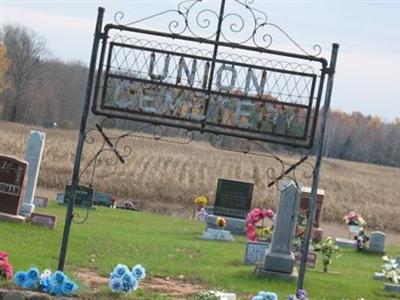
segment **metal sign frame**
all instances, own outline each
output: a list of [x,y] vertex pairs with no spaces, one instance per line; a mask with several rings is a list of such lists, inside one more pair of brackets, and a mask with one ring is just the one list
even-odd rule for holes
[[[315,54],[308,53],[278,26],[269,22],[266,14],[251,6],[252,0],[232,0],[232,4],[237,4],[253,17],[253,23],[249,35],[241,41],[232,42],[222,28],[224,24],[234,33],[240,33],[245,27],[245,21],[239,12],[225,12],[227,0],[221,0],[219,14],[207,8],[199,11],[194,20],[203,30],[215,23],[217,28],[205,36],[198,35],[192,28],[190,19],[191,13],[202,0],[186,0],[181,2],[176,10],[169,10],[131,23],[121,24],[123,13],[119,12],[114,15],[115,23],[103,26],[104,8],[99,7],[91,55],[88,79],[71,184],[72,201],[68,202],[65,225],[61,245],[58,269],[64,270],[70,230],[74,216],[73,211],[77,187],[79,183],[82,154],[87,135],[86,128],[91,104],[94,115],[144,122],[157,126],[181,128],[191,132],[211,133],[215,136],[228,136],[258,142],[265,142],[307,149],[313,146],[323,90],[326,82],[321,128],[316,150],[316,161],[312,176],[311,202],[307,215],[307,225],[302,252],[308,253],[312,224],[315,212],[323,145],[330,104],[339,45],[333,43],[330,62],[320,56],[321,47],[317,45],[313,47]],[[275,29],[291,42],[300,53],[282,51],[269,49],[273,42],[272,35],[267,33],[261,35],[262,46],[257,41],[257,35],[268,26]],[[139,23],[169,13],[176,13],[181,19],[181,23],[175,19],[168,24],[169,32],[162,32],[135,27]],[[97,124],[96,128],[103,138],[103,146],[96,155],[102,153],[106,144],[116,155],[115,163],[124,162],[124,156],[118,152],[117,145],[121,137],[115,138],[115,145],[104,132],[101,125]],[[169,91],[168,101],[177,99],[180,93],[190,93],[184,97],[185,105],[180,106],[180,112],[165,109],[166,96],[159,91]],[[168,42],[166,47],[162,42],[153,43],[130,37],[121,42],[121,33],[144,35]],[[282,174],[273,180],[278,181],[306,160],[307,155],[285,170],[283,160],[277,159],[282,165]],[[304,288],[307,255],[303,255],[297,289]],[[117,48],[121,49],[123,62],[127,62],[134,57],[136,65],[124,68],[116,54]],[[123,105],[114,94],[118,89],[127,96]],[[196,75],[198,61],[202,62],[203,80]],[[171,76],[166,65],[175,60],[175,68]],[[198,49],[193,53],[193,47],[187,47],[189,42],[206,48]],[[292,121],[278,128],[278,118]],[[199,98],[203,99],[197,113],[193,114],[193,108],[198,104]],[[227,109],[225,103],[234,103],[239,109]],[[215,17],[215,22],[203,17],[206,12]],[[161,95],[165,102],[162,107],[155,99]],[[135,97],[128,94],[136,92],[138,87],[143,93]],[[305,79],[303,89],[298,89],[298,81]],[[283,89],[273,90],[278,83],[283,81]],[[214,108],[215,115],[229,116],[213,119],[211,112]],[[164,65],[155,59],[156,54],[164,59]],[[276,61],[276,57],[290,59],[289,62]],[[239,22],[229,23],[229,18],[236,18]],[[222,51],[223,49],[235,52],[236,56]],[[147,53],[139,64],[138,56]],[[262,121],[268,121],[271,126],[263,126]],[[241,84],[236,85],[236,78],[241,78]],[[183,45],[171,45],[172,40]],[[110,84],[114,80],[125,84]],[[244,61],[245,53],[252,53]],[[153,106],[142,104],[148,100]],[[175,102],[167,102],[174,109]],[[146,66],[146,72],[141,72],[142,66]],[[112,30],[119,32],[112,36]],[[153,88],[154,94],[148,93]],[[303,120],[296,123],[292,120]],[[247,106],[248,112],[242,106]]]

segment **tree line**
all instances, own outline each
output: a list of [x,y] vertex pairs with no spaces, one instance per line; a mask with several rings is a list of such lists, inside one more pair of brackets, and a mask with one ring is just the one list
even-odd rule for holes
[[[87,67],[80,61],[67,62],[54,58],[48,49],[45,41],[38,34],[27,28],[17,25],[4,25],[0,33],[0,118],[7,121],[18,122],[36,125],[44,125],[55,122],[62,128],[78,128],[80,120],[88,72]],[[385,122],[377,116],[366,116],[359,112],[348,113],[332,110],[330,114],[324,151],[324,155],[327,157],[394,166],[400,166],[400,117],[391,122]],[[113,125],[123,128],[130,128],[129,121],[118,121]],[[311,148],[311,154],[315,150]]]

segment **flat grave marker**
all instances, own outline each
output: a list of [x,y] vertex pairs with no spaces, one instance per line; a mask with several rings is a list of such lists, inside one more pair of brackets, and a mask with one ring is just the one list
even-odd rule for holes
[[37,225],[39,226],[46,227],[50,229],[54,229],[55,228],[56,220],[56,216],[44,214],[34,213],[32,213],[30,217],[30,220],[31,224]]
[[35,207],[43,207],[47,208],[48,206],[49,199],[47,197],[35,196],[33,200],[33,205],[34,203]]
[[[308,263],[306,263],[308,267],[314,269],[316,268],[317,260],[317,253],[312,251],[309,251],[308,253],[307,262]],[[302,256],[300,252],[295,252],[295,259],[297,264],[300,264]]]
[[270,248],[270,243],[264,242],[247,242],[246,246],[245,257],[245,263],[248,264],[254,264],[261,263],[265,260],[266,250]]

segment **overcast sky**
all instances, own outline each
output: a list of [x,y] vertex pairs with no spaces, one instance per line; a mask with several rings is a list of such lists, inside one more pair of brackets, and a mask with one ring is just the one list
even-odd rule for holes
[[[310,50],[316,42],[324,48],[323,56],[329,57],[331,44],[335,42],[340,44],[332,106],[347,112],[360,111],[365,114],[377,115],[390,122],[400,115],[400,1],[277,1],[255,0],[253,6],[265,12],[269,17],[269,21],[277,24],[292,36],[298,43]],[[30,27],[45,38],[54,56],[66,60],[80,60],[87,64],[89,60],[98,5],[105,7],[105,21],[111,21],[115,11],[123,10],[127,19],[132,21],[164,10],[176,8],[178,1],[132,1],[68,1],[46,0],[37,1],[9,0],[0,0],[0,24],[17,23]],[[171,18],[161,17],[149,25],[162,30]],[[218,0],[203,0],[208,2],[211,8],[218,9]]]

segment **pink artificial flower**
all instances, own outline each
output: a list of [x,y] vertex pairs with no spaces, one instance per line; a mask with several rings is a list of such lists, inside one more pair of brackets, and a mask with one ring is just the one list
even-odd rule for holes
[[7,261],[8,261],[8,254],[5,252],[0,252],[0,260]]

